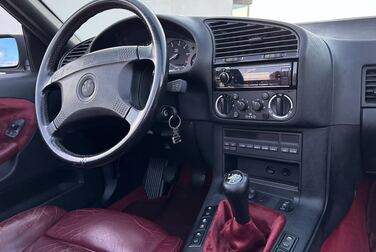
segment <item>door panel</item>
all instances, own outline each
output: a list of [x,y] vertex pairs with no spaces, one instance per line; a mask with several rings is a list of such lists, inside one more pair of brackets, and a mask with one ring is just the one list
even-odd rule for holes
[[[75,168],[55,157],[47,147],[38,131],[36,124],[34,100],[35,85],[37,73],[25,67],[0,75],[0,203],[0,221],[5,219],[24,210],[34,207],[47,204],[59,206],[67,210],[86,207],[97,206],[102,197],[105,185],[103,174],[101,168],[89,170]],[[19,119],[25,120],[19,135],[14,138],[5,135],[12,122]],[[21,57],[26,58],[25,52],[27,51],[24,43],[19,43]],[[18,41],[22,40],[18,36]]]
[[[36,126],[36,118],[34,106],[32,102],[23,99],[9,98],[0,98],[0,165],[9,160],[15,157],[17,153],[21,152],[29,142],[35,132]],[[2,179],[0,176],[0,180]]]
[[[102,199],[105,185],[102,168],[87,170],[75,168],[55,157],[52,152],[48,149],[37,128],[35,114],[34,99],[38,65],[47,46],[36,36],[31,31],[40,29],[37,22],[29,23],[28,29],[23,30],[19,24],[20,31],[12,31],[13,35],[1,34],[1,24],[0,28],[0,38],[14,38],[17,43],[17,49],[13,46],[11,51],[7,46],[0,48],[2,53],[13,58],[18,49],[18,66],[0,68],[0,205],[0,221],[20,212],[40,205],[56,205],[68,210],[79,208],[97,206]],[[2,7],[2,1],[0,1],[0,13],[4,14]],[[23,128],[17,134],[17,127]],[[54,34],[43,34],[49,37]],[[14,19],[10,14],[9,19]],[[54,106],[53,101],[50,105]]]
[[[105,186],[102,169],[87,170],[75,168],[55,157],[45,144],[37,128],[35,114],[35,106],[33,102],[36,74],[31,72],[0,75],[0,203],[0,221],[20,212],[33,207],[49,204],[59,206],[67,210],[95,206],[101,199]],[[22,130],[16,138],[12,139],[6,136],[6,132],[12,122],[19,119],[24,119],[25,123]]]

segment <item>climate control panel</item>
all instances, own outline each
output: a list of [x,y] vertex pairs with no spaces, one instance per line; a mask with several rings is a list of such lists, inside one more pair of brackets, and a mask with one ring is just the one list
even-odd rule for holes
[[295,114],[296,108],[296,89],[287,89],[285,90],[263,90],[231,91],[213,92],[214,110],[217,116],[222,118],[231,119],[263,121],[283,121],[288,120]]

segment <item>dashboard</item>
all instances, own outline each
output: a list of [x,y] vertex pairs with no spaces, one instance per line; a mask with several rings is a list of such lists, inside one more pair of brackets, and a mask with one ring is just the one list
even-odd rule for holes
[[[188,82],[188,92],[179,98],[181,114],[187,119],[257,125],[273,125],[277,123],[281,125],[308,126],[320,126],[329,125],[332,117],[330,107],[335,104],[333,113],[337,123],[356,123],[361,119],[356,110],[362,105],[354,103],[363,99],[362,84],[357,85],[357,91],[339,75],[334,75],[333,68],[344,68],[343,64],[333,65],[333,53],[341,48],[342,44],[347,46],[350,29],[346,30],[346,22],[337,24],[343,30],[342,34],[334,28],[330,30],[335,38],[331,40],[330,33],[320,34],[324,28],[329,30],[337,22],[318,24],[296,25],[273,21],[236,18],[214,18],[159,16],[167,41],[169,65],[169,80],[182,79]],[[111,26],[96,37],[81,43],[70,49],[61,60],[60,66],[70,62],[84,53],[114,46],[127,45],[146,45],[150,43],[150,37],[143,23],[138,18],[128,18]],[[335,92],[345,92],[346,100],[336,96],[333,101],[333,92],[340,83],[333,83],[333,78],[342,79],[342,85],[347,85],[349,89],[342,89]],[[340,104],[346,106],[349,101],[354,101],[351,115],[338,110]],[[363,66],[372,63],[372,59],[365,62],[359,60],[358,75],[360,81]],[[360,98],[353,100],[348,97],[355,94]],[[366,40],[362,39],[355,44],[364,44]],[[367,58],[372,57],[365,52],[361,54]],[[360,51],[364,51],[367,47],[358,46]],[[359,36],[365,36],[359,27]],[[271,102],[271,97],[277,97]],[[349,77],[354,81],[355,76]],[[344,73],[341,69],[338,73]]]
[[[183,142],[197,146],[206,162],[221,176],[224,171],[244,167],[253,169],[254,175],[265,180],[296,186],[295,191],[300,193],[302,198],[316,198],[314,204],[300,203],[300,216],[314,216],[318,222],[322,211],[312,214],[312,205],[318,206],[318,202],[324,202],[326,198],[326,181],[339,192],[338,199],[344,196],[343,190],[348,190],[347,195],[352,195],[352,188],[344,188],[344,184],[352,185],[362,160],[365,168],[375,172],[376,163],[374,158],[376,105],[376,43],[376,18],[304,24],[297,25],[265,20],[234,18],[215,18],[159,16],[166,35],[168,51],[169,69],[168,81],[183,80],[187,83],[186,92],[177,94],[170,91],[160,102],[162,108],[166,104],[176,107],[181,119],[194,131]],[[124,45],[146,45],[150,43],[150,38],[144,25],[138,19],[130,18],[113,25],[93,39],[83,42],[68,50],[61,60],[60,65],[66,64],[86,53],[110,47]],[[298,215],[289,214],[286,230],[300,235],[296,251],[303,251],[317,222],[307,224],[307,219],[301,220]],[[325,224],[334,226],[338,223],[332,215],[332,223]],[[277,170],[265,169],[273,165]]]

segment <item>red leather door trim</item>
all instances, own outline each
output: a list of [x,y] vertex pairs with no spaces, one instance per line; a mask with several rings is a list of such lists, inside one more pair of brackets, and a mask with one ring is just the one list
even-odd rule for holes
[[[34,103],[23,99],[9,98],[0,98],[0,164],[1,164],[10,159],[22,150],[28,143],[31,139],[35,131],[36,127],[36,121],[35,108]],[[24,119],[25,123],[22,129],[17,137],[13,139],[7,136],[6,135],[6,131],[12,122],[18,119]]]

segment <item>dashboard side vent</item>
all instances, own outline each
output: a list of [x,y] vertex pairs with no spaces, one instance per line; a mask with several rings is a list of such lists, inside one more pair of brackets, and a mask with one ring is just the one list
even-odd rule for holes
[[211,31],[215,41],[215,63],[220,63],[242,61],[264,60],[282,58],[294,58],[298,57],[299,41],[295,32],[285,27],[277,25],[250,21],[228,20],[208,20],[207,23]]
[[93,40],[93,38],[86,40],[78,44],[72,48],[66,53],[64,54],[59,63],[58,69],[69,63],[88,53],[89,48]]
[[364,100],[363,98],[364,104],[362,105],[371,105],[376,106],[376,66],[368,66],[363,69],[363,90]]

